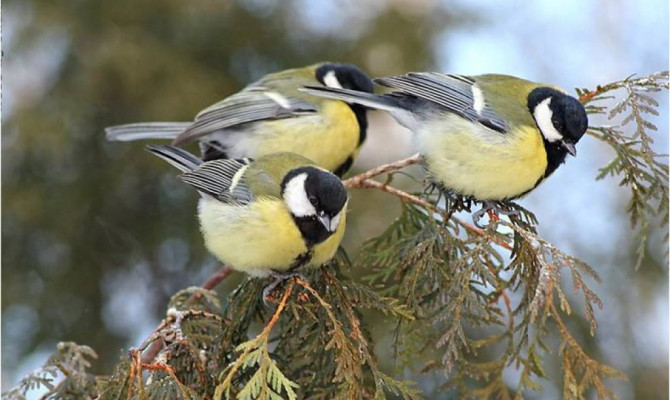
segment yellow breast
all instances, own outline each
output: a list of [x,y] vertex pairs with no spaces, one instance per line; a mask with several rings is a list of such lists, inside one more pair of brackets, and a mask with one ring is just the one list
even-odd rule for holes
[[346,160],[356,152],[358,145],[360,128],[353,112],[346,103],[339,101],[326,101],[318,114],[271,121],[259,125],[254,134],[257,138],[256,143],[253,147],[253,154],[248,154],[254,158],[277,152],[294,152],[313,160],[318,166],[331,171],[343,164]]
[[260,199],[246,206],[227,205],[211,198],[204,198],[199,202],[199,216],[201,228],[207,249],[222,262],[231,265],[236,269],[246,272],[254,276],[266,276],[272,269],[281,271],[290,268],[296,258],[308,250],[301,235],[283,201],[276,199]]
[[447,188],[464,195],[472,196],[480,200],[502,200],[516,197],[532,189],[543,175],[547,165],[547,156],[540,133],[534,128],[527,126],[519,127],[505,134],[493,131],[481,125],[474,125],[458,116],[450,114],[438,123],[427,125],[417,132],[416,139],[419,150],[425,157],[428,170],[433,179],[440,182]]

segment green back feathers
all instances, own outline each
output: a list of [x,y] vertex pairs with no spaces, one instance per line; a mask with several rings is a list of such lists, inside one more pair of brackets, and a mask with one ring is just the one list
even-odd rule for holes
[[256,159],[245,172],[243,179],[246,185],[256,197],[267,196],[281,198],[281,183],[288,172],[293,169],[303,166],[315,166],[313,161],[294,153],[275,153]]
[[257,81],[249,85],[244,90],[256,87],[262,87],[272,91],[276,91],[286,97],[291,97],[307,101],[313,104],[319,105],[328,99],[322,98],[304,93],[298,90],[300,88],[304,86],[310,86],[321,85],[316,78],[316,70],[321,64],[316,64],[305,67],[289,69],[269,74]]
[[487,103],[503,118],[507,120],[510,125],[527,125],[534,126],[535,123],[527,107],[528,96],[533,89],[540,87],[550,87],[555,88],[554,86],[530,81],[508,75],[492,74],[486,74],[472,77],[483,92]]

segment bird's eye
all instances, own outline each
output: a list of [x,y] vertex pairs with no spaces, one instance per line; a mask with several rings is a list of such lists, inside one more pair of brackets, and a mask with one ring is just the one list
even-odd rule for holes
[[562,121],[560,119],[556,118],[552,118],[552,123],[553,125],[559,132],[563,132],[564,130],[564,125]]
[[317,204],[317,200],[315,196],[308,196],[308,199],[313,206],[316,206]]

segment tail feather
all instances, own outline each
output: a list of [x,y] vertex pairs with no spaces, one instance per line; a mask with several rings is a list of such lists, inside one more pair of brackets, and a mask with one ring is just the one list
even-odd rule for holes
[[322,97],[340,100],[350,103],[356,103],[371,108],[383,110],[391,112],[401,108],[395,99],[388,97],[360,91],[320,86],[306,86],[299,89],[300,91],[317,96]]
[[187,122],[151,122],[149,123],[138,123],[121,125],[109,127],[105,129],[107,141],[131,141],[151,139],[173,139],[188,128],[193,123]]
[[203,161],[185,150],[172,146],[163,145],[159,146],[153,145],[147,145],[146,150],[164,160],[183,172],[189,172],[195,170]]
[[352,90],[327,87],[306,86],[298,90],[310,94],[322,97],[340,100],[349,103],[356,103],[368,108],[383,110],[387,112],[399,123],[409,129],[414,131],[417,127],[417,120],[415,115],[412,111],[411,103],[413,99],[393,94],[375,94]]

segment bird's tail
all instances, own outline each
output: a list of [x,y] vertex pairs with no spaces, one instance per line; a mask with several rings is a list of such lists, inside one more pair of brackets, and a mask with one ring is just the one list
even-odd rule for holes
[[164,145],[159,146],[153,145],[149,145],[145,148],[151,153],[166,161],[183,172],[189,172],[195,170],[203,161],[189,152],[177,147]]
[[341,100],[348,103],[356,103],[368,108],[386,111],[399,123],[411,130],[416,129],[416,119],[408,106],[406,99],[392,94],[375,94],[346,89],[318,86],[307,86],[299,89],[300,91],[317,96],[327,98]]
[[106,135],[106,139],[110,141],[130,141],[152,139],[168,139],[173,140],[181,133],[187,129],[193,123],[185,122],[151,122],[147,123],[138,123],[121,125],[109,127],[105,129]]

